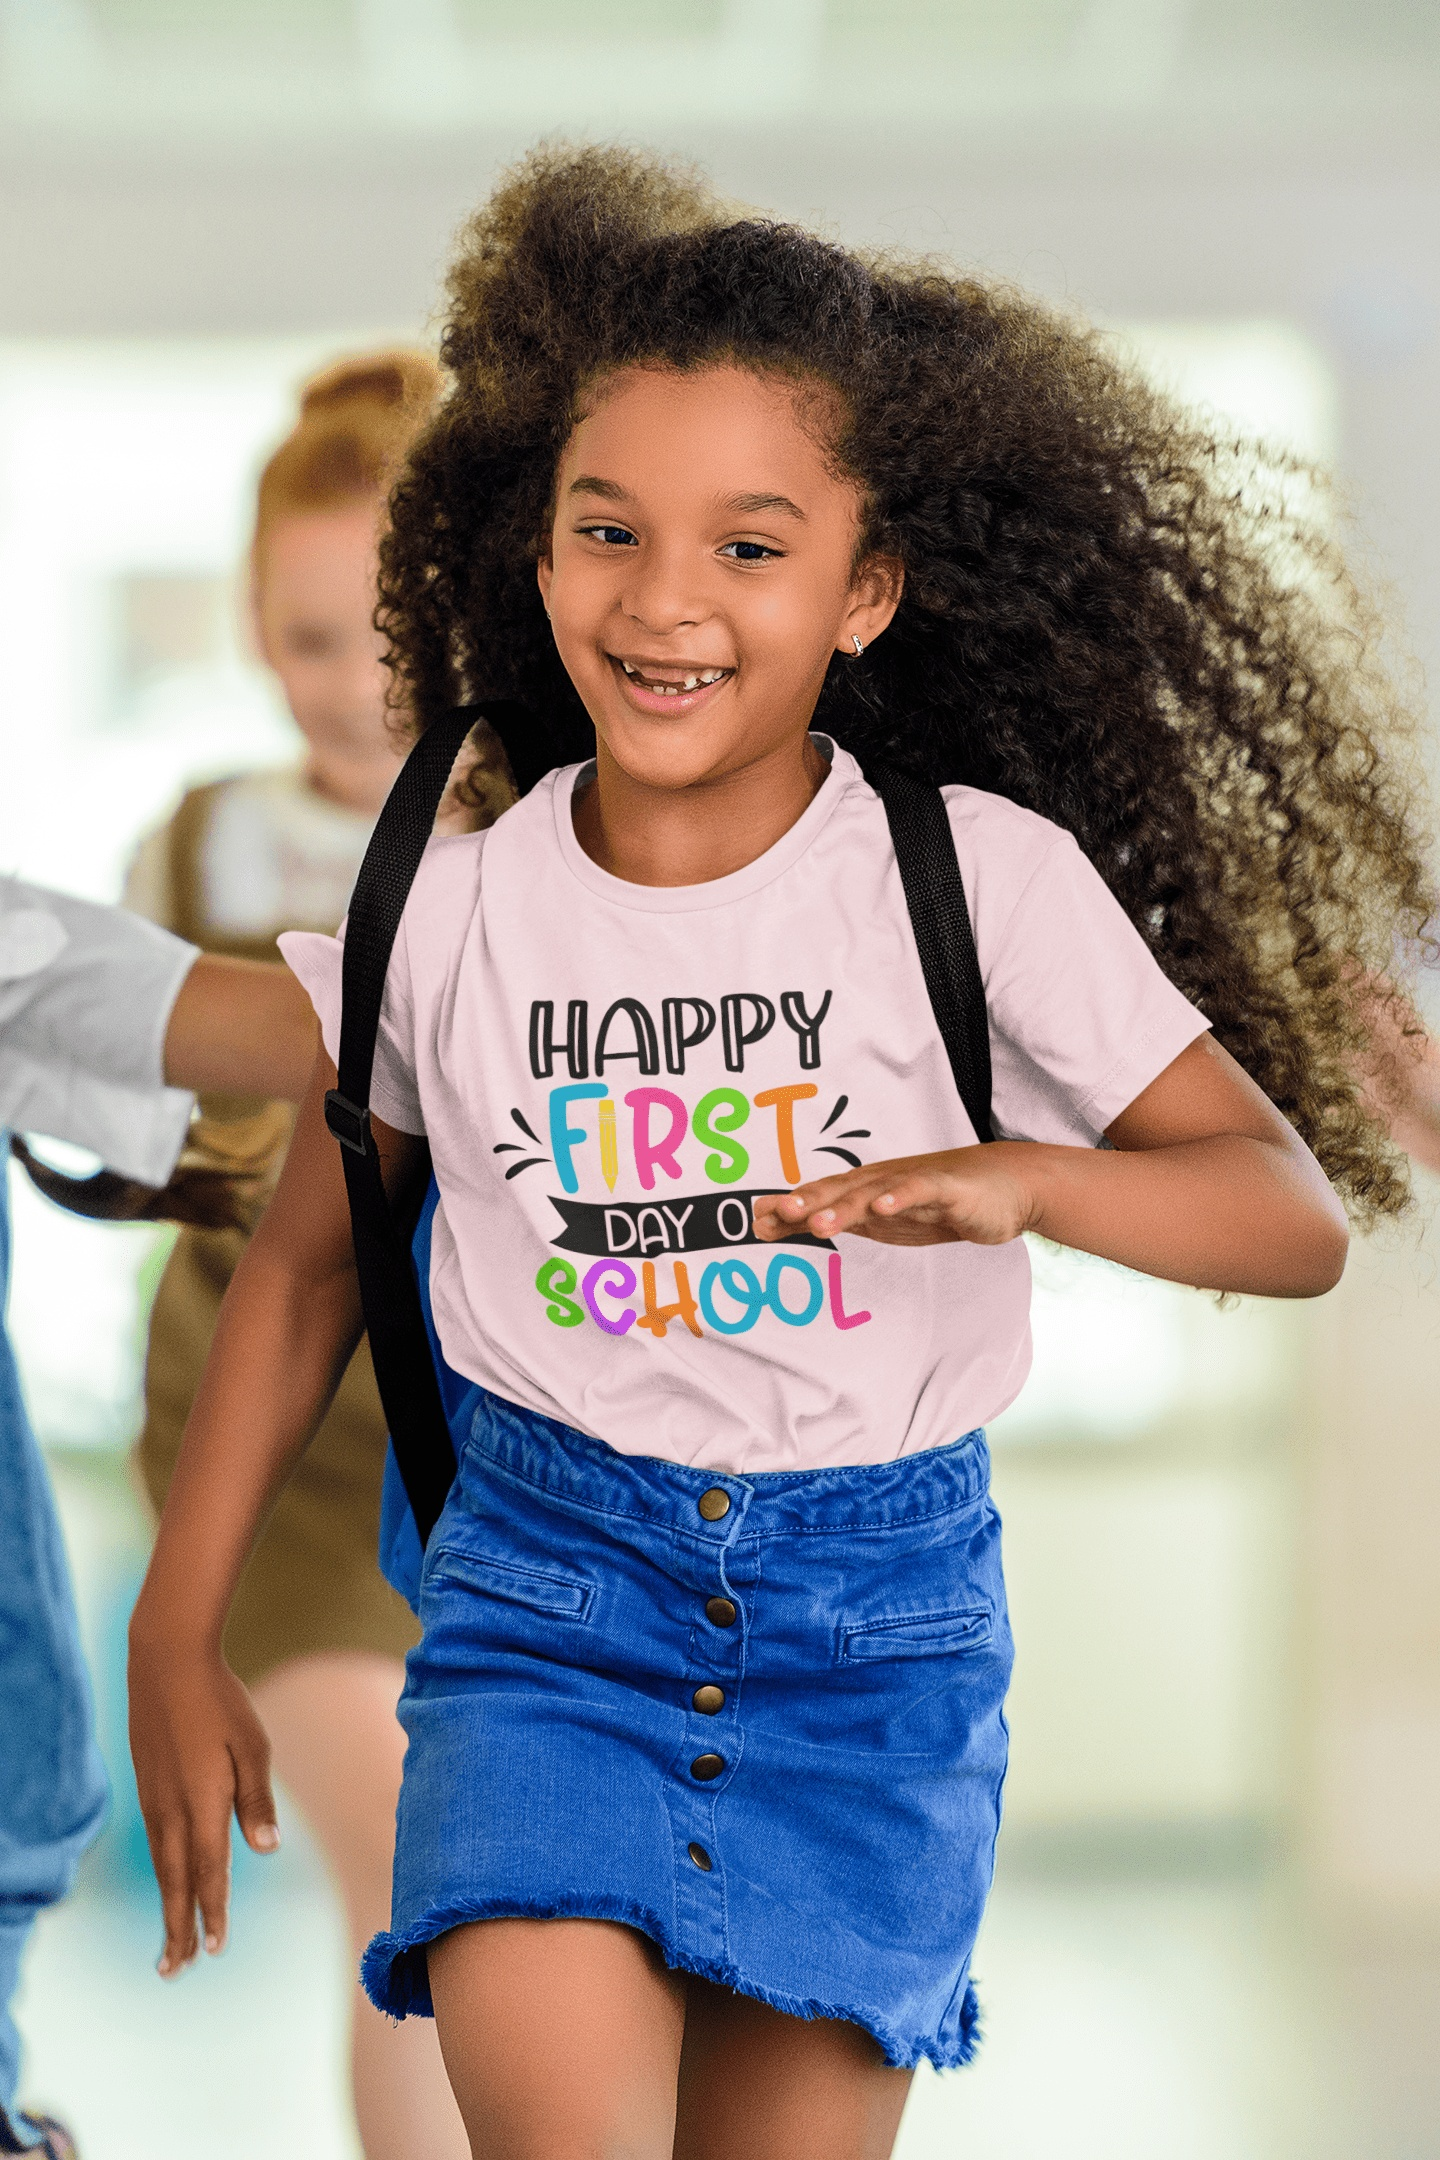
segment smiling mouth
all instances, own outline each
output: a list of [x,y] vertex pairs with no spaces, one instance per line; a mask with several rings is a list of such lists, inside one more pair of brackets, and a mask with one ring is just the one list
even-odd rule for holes
[[683,665],[667,667],[661,665],[645,666],[629,662],[618,656],[611,656],[627,680],[638,689],[658,696],[683,696],[714,686],[735,673],[734,668],[716,667],[687,669]]

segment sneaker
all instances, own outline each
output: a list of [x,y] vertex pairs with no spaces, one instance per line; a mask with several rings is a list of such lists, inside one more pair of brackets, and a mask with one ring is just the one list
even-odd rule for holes
[[79,2149],[72,2135],[63,2123],[50,2116],[27,2111],[22,2118],[28,2129],[40,2133],[40,2143],[21,2145],[10,2126],[11,2119],[0,2109],[0,2153],[27,2155],[32,2160],[79,2160]]

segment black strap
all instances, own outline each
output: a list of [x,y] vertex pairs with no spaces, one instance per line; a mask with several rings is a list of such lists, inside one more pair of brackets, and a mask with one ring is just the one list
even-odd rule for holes
[[[550,766],[530,715],[513,704],[484,704],[459,709],[429,727],[409,755],[382,810],[358,874],[349,911],[342,975],[343,1002],[336,1088],[326,1096],[326,1122],[342,1148],[359,1283],[375,1371],[401,1476],[423,1547],[443,1507],[455,1474],[455,1451],[438,1386],[407,1230],[388,1205],[371,1130],[369,1096],[385,980],[403,910],[457,756],[477,720],[487,720],[501,741],[522,795]],[[989,1040],[983,988],[948,815],[940,791],[897,771],[876,769],[869,777],[885,808],[929,996],[962,1101],[980,1140],[991,1140]]]
[[985,994],[950,821],[940,790],[892,768],[873,768],[868,776],[885,809],[928,994],[961,1100],[979,1141],[992,1142],[990,1045]]
[[454,1477],[457,1461],[439,1390],[407,1232],[388,1204],[370,1124],[370,1086],[385,980],[401,917],[457,756],[478,720],[491,722],[515,768],[529,737],[517,707],[489,704],[459,709],[429,726],[408,757],[389,794],[362,861],[349,908],[342,974],[342,1012],[336,1088],[325,1097],[326,1124],[341,1144],[358,1278],[372,1358],[397,1464],[423,1545],[439,1515]]

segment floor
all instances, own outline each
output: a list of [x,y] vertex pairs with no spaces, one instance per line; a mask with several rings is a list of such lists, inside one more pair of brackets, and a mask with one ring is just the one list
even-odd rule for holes
[[[1345,1953],[1308,1935],[1278,1877],[1251,1867],[1149,1880],[1013,1864],[1002,1871],[977,1959],[989,2029],[980,2059],[969,2071],[917,2080],[899,2144],[900,2160],[1293,2160],[1432,2160],[1440,2154],[1440,1955],[1412,1949]],[[34,1947],[21,2004],[29,2045],[27,2091],[72,2116],[90,2160],[357,2160],[339,2072],[345,1976],[338,1923],[316,1866],[291,1828],[283,1880],[240,1882],[234,1943],[224,1959],[164,1989],[150,1971],[158,1939],[153,1907],[143,1888],[90,1887],[44,1922]]]

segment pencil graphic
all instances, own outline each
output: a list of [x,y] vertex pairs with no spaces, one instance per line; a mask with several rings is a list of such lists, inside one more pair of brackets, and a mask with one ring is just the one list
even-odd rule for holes
[[598,1132],[602,1175],[609,1191],[613,1193],[618,1175],[618,1158],[614,1101],[603,1097],[598,1103]]

